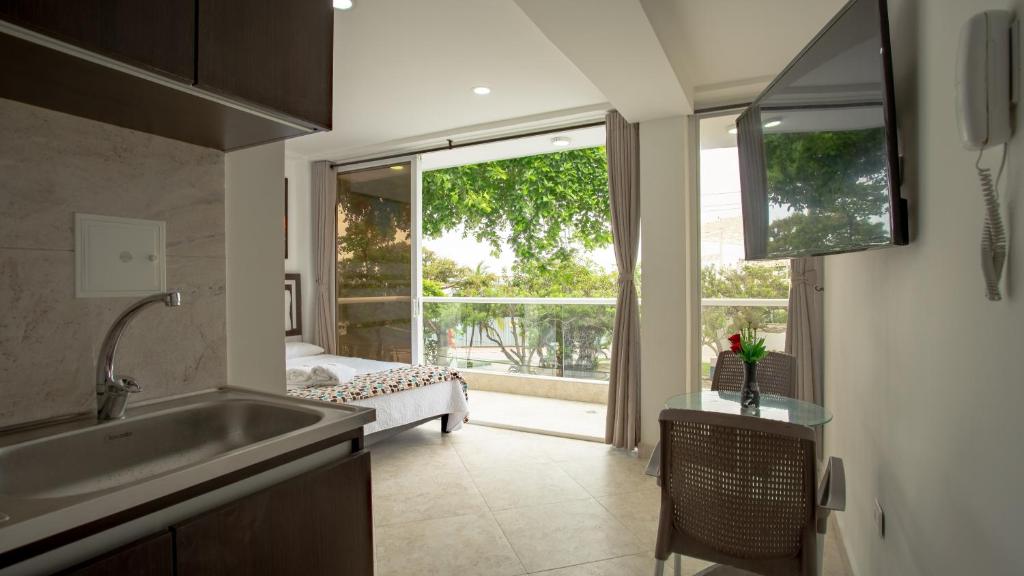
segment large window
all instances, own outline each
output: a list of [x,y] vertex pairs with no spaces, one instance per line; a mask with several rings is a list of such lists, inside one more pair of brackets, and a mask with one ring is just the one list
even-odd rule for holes
[[713,369],[718,355],[729,348],[726,337],[743,327],[757,328],[770,350],[784,350],[789,286],[789,261],[745,262],[739,176],[739,166],[735,132],[735,115],[705,117],[700,120],[700,198],[702,315],[701,338],[702,378],[704,387],[710,386]]
[[[605,150],[597,146],[432,168],[425,156],[422,183],[422,231],[423,356],[426,362],[497,373],[608,381],[617,278],[611,235]],[[603,128],[595,140],[603,141]]]

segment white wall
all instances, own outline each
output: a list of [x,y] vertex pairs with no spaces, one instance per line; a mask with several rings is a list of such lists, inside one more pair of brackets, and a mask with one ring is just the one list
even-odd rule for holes
[[226,280],[227,302],[227,377],[229,385],[246,387],[283,394],[285,387],[283,288],[283,263],[284,247],[282,239],[284,168],[284,143],[275,143],[229,153],[225,157],[225,216],[227,271]]
[[[913,243],[906,247],[827,258],[826,263],[826,401],[836,417],[825,429],[828,451],[846,460],[848,509],[837,516],[855,572],[861,576],[938,576],[948,574],[1024,575],[1024,558],[1019,541],[1024,504],[1019,491],[1024,469],[1020,439],[1024,434],[1020,413],[1024,382],[1020,366],[1021,327],[1024,322],[1024,249],[1019,232],[1011,247],[1008,298],[999,304],[985,301],[979,263],[979,243],[982,209],[974,167],[975,154],[960,148],[954,111],[954,67],[959,26],[972,14],[983,9],[1013,7],[1022,15],[1024,5],[1001,0],[890,1],[897,95],[907,167],[905,194],[911,196]],[[1018,204],[1009,216],[1013,231],[1024,231],[1024,214],[1019,206],[1024,178],[1024,140],[1019,135],[1011,147],[1003,187]],[[877,537],[871,508],[877,497],[887,513],[886,538]]]
[[700,321],[694,314],[694,295],[699,298],[691,271],[696,269],[691,259],[700,257],[696,231],[688,223],[697,221],[694,180],[695,176],[690,169],[692,136],[688,117],[679,116],[640,123],[640,177],[642,233],[641,246],[642,298],[641,321],[642,370],[641,385],[641,443],[643,452],[649,452],[659,438],[658,416],[667,397],[685,392],[693,383],[697,371],[688,369],[698,361],[694,339]]
[[309,341],[311,333],[314,291],[312,259],[312,237],[310,191],[310,174],[311,166],[309,160],[304,157],[295,155],[285,155],[285,176],[289,181],[288,214],[289,223],[288,232],[288,256],[284,261],[284,269],[286,273],[300,273],[303,336],[294,338]]

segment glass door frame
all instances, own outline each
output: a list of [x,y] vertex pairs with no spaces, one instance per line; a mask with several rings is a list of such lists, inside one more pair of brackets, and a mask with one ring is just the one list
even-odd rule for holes
[[333,170],[335,175],[406,163],[410,165],[409,176],[411,180],[410,231],[411,255],[411,278],[412,282],[410,302],[411,308],[411,356],[412,364],[422,363],[422,284],[421,239],[422,217],[421,209],[422,193],[422,185],[420,155],[408,155],[381,160],[335,166]]

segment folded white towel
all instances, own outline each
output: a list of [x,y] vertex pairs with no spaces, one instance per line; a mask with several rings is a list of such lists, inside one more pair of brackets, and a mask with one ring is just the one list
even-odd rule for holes
[[316,385],[336,385],[341,383],[337,375],[329,369],[322,366],[315,366],[310,370],[310,374]]
[[311,386],[313,382],[311,371],[297,368],[291,368],[286,371],[286,378],[287,386],[291,388],[305,388]]

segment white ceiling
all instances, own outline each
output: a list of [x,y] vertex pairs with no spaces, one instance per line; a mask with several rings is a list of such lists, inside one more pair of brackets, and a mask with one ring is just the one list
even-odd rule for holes
[[[356,0],[354,9],[335,12],[334,105],[334,131],[291,140],[287,147],[290,152],[313,157],[344,158],[371,152],[392,141],[399,147],[402,140],[465,127],[569,109],[605,104],[605,96],[544,36],[512,0]],[[475,96],[471,89],[480,84],[493,89],[489,96]]]
[[[634,6],[616,17],[639,19],[627,27],[629,38],[618,38],[608,30],[608,11],[586,10],[596,4],[590,0],[557,0],[578,5],[576,29],[544,20],[544,4],[529,0],[358,0],[351,11],[335,11],[334,132],[289,140],[287,152],[313,158],[350,159],[438,144],[448,138],[460,140],[506,133],[521,125],[533,128],[560,126],[601,117],[606,108],[652,110],[650,94],[657,86],[672,87],[670,100],[681,100],[675,111],[745,101],[758,93],[809,41],[842,6],[846,0],[604,0]],[[633,55],[623,58],[596,57],[579,30],[587,30],[613,47],[617,44]],[[656,60],[668,64],[644,67],[642,76],[623,64],[640,55],[647,64]],[[492,94],[482,97],[472,94],[471,88],[483,84],[492,88]],[[653,46],[662,48],[664,56],[649,57]],[[656,41],[637,41],[645,29]],[[528,17],[520,5],[530,8]]]
[[799,52],[830,19],[846,4],[845,0],[640,0],[651,24],[677,75],[684,75],[698,108],[748,100],[766,86]]

